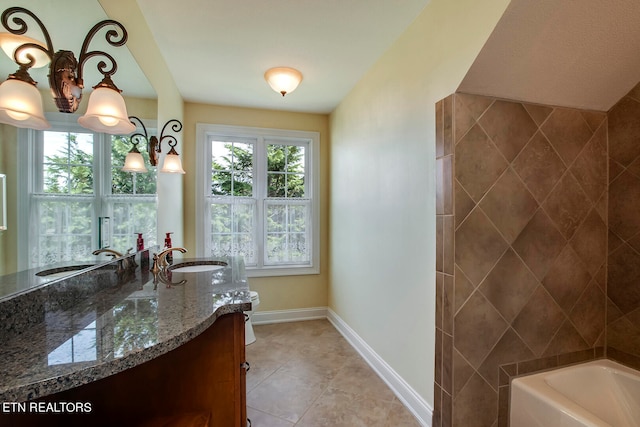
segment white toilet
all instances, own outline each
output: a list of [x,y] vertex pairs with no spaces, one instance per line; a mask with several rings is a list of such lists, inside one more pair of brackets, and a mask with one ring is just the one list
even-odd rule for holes
[[256,338],[253,329],[251,321],[252,321],[252,316],[254,312],[257,308],[260,302],[258,293],[254,291],[250,291],[250,294],[252,307],[251,311],[245,312],[245,345],[249,345],[256,341]]

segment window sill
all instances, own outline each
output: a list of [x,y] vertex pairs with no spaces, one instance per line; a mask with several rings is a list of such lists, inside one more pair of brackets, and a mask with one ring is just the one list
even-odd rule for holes
[[268,277],[283,276],[306,275],[310,275],[319,274],[319,268],[310,266],[298,267],[289,266],[287,267],[270,267],[256,268],[246,267],[245,270],[248,278],[257,277]]

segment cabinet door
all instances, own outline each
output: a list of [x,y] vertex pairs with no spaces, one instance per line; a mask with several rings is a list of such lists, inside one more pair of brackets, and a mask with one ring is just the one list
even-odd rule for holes
[[239,378],[238,387],[240,407],[238,412],[239,418],[239,426],[244,427],[248,426],[246,410],[246,373],[250,368],[250,364],[246,361],[245,342],[245,318],[243,314],[242,316],[237,316],[238,322],[238,329],[239,329],[235,335],[238,341],[236,347],[238,351],[239,368]]

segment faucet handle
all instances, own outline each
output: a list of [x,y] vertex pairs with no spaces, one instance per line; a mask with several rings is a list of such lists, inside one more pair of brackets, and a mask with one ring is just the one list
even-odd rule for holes
[[158,265],[158,255],[157,253],[153,253],[153,258],[152,268],[149,270],[154,274],[156,274],[160,272],[161,270]]

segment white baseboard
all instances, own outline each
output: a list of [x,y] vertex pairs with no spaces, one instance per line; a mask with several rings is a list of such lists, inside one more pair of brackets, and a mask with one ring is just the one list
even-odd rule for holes
[[289,310],[259,311],[253,314],[252,321],[254,325],[321,319],[328,319],[333,325],[390,388],[398,398],[416,418],[422,427],[431,427],[433,410],[427,402],[374,351],[367,343],[332,310],[326,307],[309,308]]
[[254,312],[252,318],[252,324],[256,325],[274,323],[279,323],[299,321],[322,319],[327,319],[327,307],[316,307],[314,308],[310,308],[286,310],[262,311]]
[[401,377],[352,329],[333,311],[327,307],[327,318],[344,337],[356,350],[378,375],[391,389],[395,394],[412,413],[420,424],[425,427],[431,427],[433,410],[427,402]]

